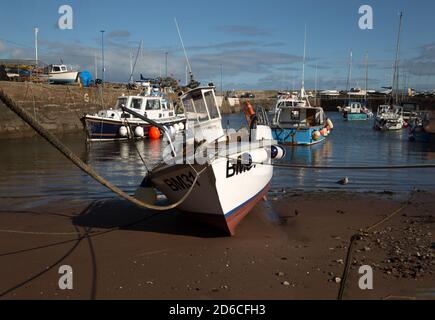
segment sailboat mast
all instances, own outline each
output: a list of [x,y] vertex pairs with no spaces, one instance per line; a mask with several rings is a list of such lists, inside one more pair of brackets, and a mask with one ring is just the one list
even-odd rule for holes
[[368,107],[368,99],[367,101],[368,94],[367,89],[368,91],[368,52],[366,52],[365,59],[365,99],[366,107]]
[[[400,12],[399,28],[398,32],[396,50],[396,55],[394,67],[393,80],[391,97],[395,96],[396,98],[396,102],[398,99],[398,81],[399,77],[398,73],[399,63],[400,41],[400,37],[402,29],[403,12]],[[393,100],[392,98],[391,104],[393,104]]]
[[302,79],[301,92],[301,96],[302,98],[305,97],[305,71],[306,53],[306,47],[307,31],[306,24],[305,26],[304,43],[303,63],[302,70]]

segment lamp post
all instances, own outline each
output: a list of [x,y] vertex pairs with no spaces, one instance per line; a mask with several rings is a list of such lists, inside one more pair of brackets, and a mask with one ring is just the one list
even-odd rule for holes
[[223,66],[224,65],[220,64],[220,68],[221,84],[221,94],[223,97]]
[[168,76],[168,52],[165,52],[165,75],[167,79]]
[[35,61],[37,67],[38,65],[38,34],[39,30],[38,27],[36,27],[34,28],[35,38]]

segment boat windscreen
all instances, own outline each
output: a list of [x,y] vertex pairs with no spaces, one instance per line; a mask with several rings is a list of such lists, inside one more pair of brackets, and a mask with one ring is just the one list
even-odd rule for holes
[[182,102],[187,120],[194,121],[198,120],[197,119],[196,113],[195,111],[191,97],[185,97]]
[[220,118],[219,111],[212,91],[208,91],[204,92],[204,97],[206,102],[210,117],[210,119],[213,119]]
[[147,99],[146,108],[146,110],[160,110],[160,101],[157,99]]
[[116,107],[119,108],[126,107],[127,102],[127,98],[118,98]]
[[133,98],[131,101],[131,103],[130,108],[140,110],[141,108],[142,103],[142,99]]

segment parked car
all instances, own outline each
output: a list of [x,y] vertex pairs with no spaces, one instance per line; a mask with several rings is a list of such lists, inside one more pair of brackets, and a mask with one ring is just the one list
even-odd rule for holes
[[254,99],[255,97],[255,95],[251,93],[244,93],[239,97],[242,98],[247,98]]

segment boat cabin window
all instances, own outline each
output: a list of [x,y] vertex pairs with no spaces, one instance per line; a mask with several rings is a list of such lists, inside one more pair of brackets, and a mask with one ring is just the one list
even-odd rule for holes
[[204,93],[204,97],[207,105],[210,117],[210,119],[220,118],[219,117],[219,113],[217,105],[216,105],[214,96],[212,91],[208,91]]
[[188,97],[183,99],[183,104],[185,113],[187,120],[195,121],[197,119],[195,111],[192,100],[190,97]]
[[122,113],[124,114],[121,114],[121,118],[127,119],[131,118],[131,115],[126,113]]
[[294,105],[295,104],[291,101],[284,101],[280,103],[279,103],[278,107],[280,108],[287,107],[293,107]]
[[119,108],[126,107],[127,103],[127,98],[118,98],[117,104],[116,107]]
[[61,66],[61,71],[67,71],[67,70],[66,66]]
[[61,70],[59,66],[53,66],[52,70],[54,71],[52,72],[60,72]]
[[134,97],[131,101],[130,107],[133,109],[135,109],[140,110],[141,108],[142,103],[142,99],[135,98]]
[[156,99],[148,99],[146,105],[146,110],[160,110],[160,100]]

